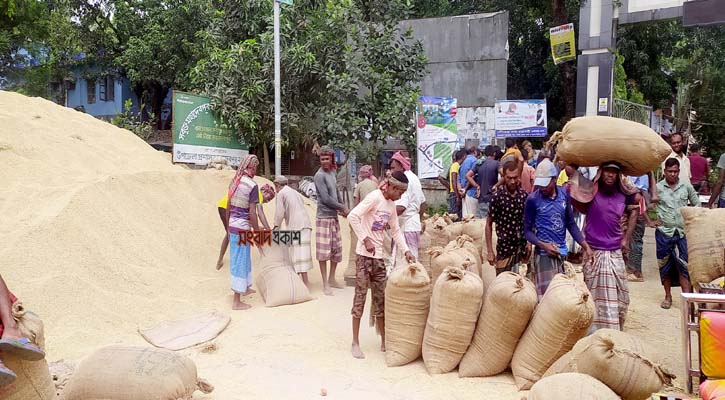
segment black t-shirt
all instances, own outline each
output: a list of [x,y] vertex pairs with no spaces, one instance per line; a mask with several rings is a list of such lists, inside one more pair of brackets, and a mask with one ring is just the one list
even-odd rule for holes
[[483,162],[478,163],[475,167],[474,176],[477,183],[481,187],[480,193],[479,202],[490,202],[492,193],[491,188],[498,180],[498,172],[499,162],[493,159],[486,158]]

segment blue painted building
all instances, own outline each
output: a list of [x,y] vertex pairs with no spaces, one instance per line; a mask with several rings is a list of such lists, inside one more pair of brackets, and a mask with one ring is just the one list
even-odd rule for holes
[[132,101],[132,111],[137,114],[139,107],[139,100],[131,88],[130,82],[127,78],[112,74],[90,78],[84,77],[78,70],[74,74],[74,82],[70,82],[66,83],[66,106],[72,108],[78,108],[89,114],[99,118],[109,119],[123,112],[125,101],[129,99]]

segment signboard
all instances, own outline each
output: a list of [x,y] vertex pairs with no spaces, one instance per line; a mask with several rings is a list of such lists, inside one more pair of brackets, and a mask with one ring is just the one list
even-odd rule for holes
[[172,98],[173,116],[173,162],[198,164],[205,165],[213,158],[220,157],[227,159],[231,165],[238,166],[243,158],[249,153],[249,148],[234,130],[227,125],[212,111],[209,97],[186,93],[174,90]]
[[495,129],[497,138],[516,137],[541,137],[546,136],[548,132],[547,125],[547,117],[546,100],[510,100],[506,101],[500,101],[495,103]]
[[598,101],[598,112],[607,112],[608,110],[608,98],[604,97],[605,98],[599,98]]
[[550,28],[550,38],[552,54],[554,62],[557,65],[565,62],[575,60],[576,58],[575,36],[573,23],[569,23],[561,26]]
[[456,115],[457,110],[455,98],[421,96],[419,98],[416,116],[417,124],[417,165],[419,178],[437,178],[441,172],[448,168],[452,162],[452,156],[458,142]]
[[278,1],[280,4],[293,5],[293,0],[278,0]]

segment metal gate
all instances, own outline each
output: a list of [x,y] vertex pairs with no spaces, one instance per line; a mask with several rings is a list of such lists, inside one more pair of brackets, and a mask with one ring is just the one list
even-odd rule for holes
[[619,99],[613,99],[612,116],[617,118],[626,119],[632,121],[638,122],[651,128],[652,107]]

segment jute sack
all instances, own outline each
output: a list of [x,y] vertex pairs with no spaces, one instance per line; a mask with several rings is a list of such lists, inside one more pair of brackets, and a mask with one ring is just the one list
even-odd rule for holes
[[691,282],[696,290],[700,289],[699,284],[709,282],[725,274],[725,209],[708,209],[697,207],[685,207],[680,209],[685,221],[685,232],[689,257],[688,264],[688,270]]
[[639,123],[623,119],[603,116],[577,117],[569,121],[564,127],[562,132],[556,132],[548,143],[557,143],[557,157],[568,163],[584,167],[598,166],[607,161],[618,161],[623,167],[623,174],[629,176],[638,176],[643,175],[653,170],[663,162],[672,152],[670,146],[655,132],[647,126]]
[[432,234],[427,230],[420,235],[419,249],[418,262],[421,263],[430,277],[431,257],[428,251],[432,246]]
[[528,400],[567,400],[571,399],[584,400],[618,400],[621,398],[603,383],[588,375],[575,373],[565,373],[544,378],[533,385],[528,395]]
[[0,399],[7,400],[50,400],[55,398],[55,387],[52,380],[46,360],[34,361],[24,361],[11,354],[2,354],[2,361],[6,367],[13,371],[18,377],[8,385],[0,386]]
[[472,238],[466,234],[462,234],[447,244],[445,248],[446,250],[453,251],[460,250],[465,251],[472,256],[475,262],[478,275],[481,276],[481,270],[482,258],[479,250],[474,243]]
[[427,320],[422,347],[422,352],[424,363],[429,373],[434,374],[446,373],[452,371],[459,363],[471,341],[481,307],[482,285],[480,278],[474,274],[458,268],[447,268],[435,283],[430,304],[430,312]]
[[195,363],[189,358],[177,353],[162,349],[127,346],[109,346],[96,351],[80,363],[76,372],[71,378],[62,394],[62,400],[186,400],[191,398],[194,391],[199,390],[208,394],[214,389],[209,383],[198,377]]
[[559,359],[546,372],[544,377],[561,373],[576,372],[590,375],[605,384],[625,400],[639,400],[648,399],[652,393],[658,392],[664,385],[669,385],[675,377],[663,367],[663,359],[655,348],[630,334],[616,330],[608,329],[600,329],[593,334],[578,341],[574,348]]
[[533,283],[520,275],[510,272],[503,272],[495,278],[492,285],[484,297],[484,301],[471,344],[460,363],[459,370],[459,377],[477,377],[498,375],[508,367],[519,339],[524,332],[538,302],[536,289]]
[[[476,248],[477,248],[479,257],[486,260],[486,254],[487,254],[485,242],[485,233],[486,219],[470,218],[463,222],[462,234],[471,237]],[[452,236],[451,239],[455,239]]]
[[42,349],[45,349],[44,326],[42,320],[33,312],[25,309],[22,302],[20,300],[16,300],[12,306],[12,313],[13,317],[17,323],[19,329],[23,335],[31,340],[35,344]]
[[452,251],[448,251],[444,248],[438,247],[434,247],[429,250],[429,254],[431,255],[431,271],[430,275],[431,281],[434,284],[446,268],[451,267],[460,267],[464,269],[463,262],[469,259],[470,257],[467,253]]
[[452,240],[454,240],[463,233],[464,222],[454,222],[444,227],[444,231],[447,236],[447,240],[446,244]]
[[275,246],[264,250],[264,255],[262,258],[262,265],[258,273],[255,282],[264,301],[267,307],[271,307],[296,304],[308,301],[313,299],[308,289],[296,273],[289,258],[289,251],[287,247]]
[[[430,234],[431,240],[430,244],[431,248],[436,247],[445,247],[449,242],[449,235],[446,229],[448,225],[443,218],[436,218],[431,224],[426,226],[426,232]],[[422,246],[421,249],[425,249]]]
[[540,303],[536,309],[529,324],[517,346],[512,359],[511,368],[517,385],[520,390],[526,390],[543,376],[547,369],[560,357],[573,348],[577,341],[585,336],[593,320],[595,308],[589,291],[583,282],[579,280],[573,275],[557,274],[552,280]]
[[389,367],[402,366],[418,359],[421,355],[423,338],[430,305],[431,290],[430,279],[424,267],[418,263],[413,263],[406,267],[397,268],[391,272],[388,278],[385,290],[385,332],[386,362]]

